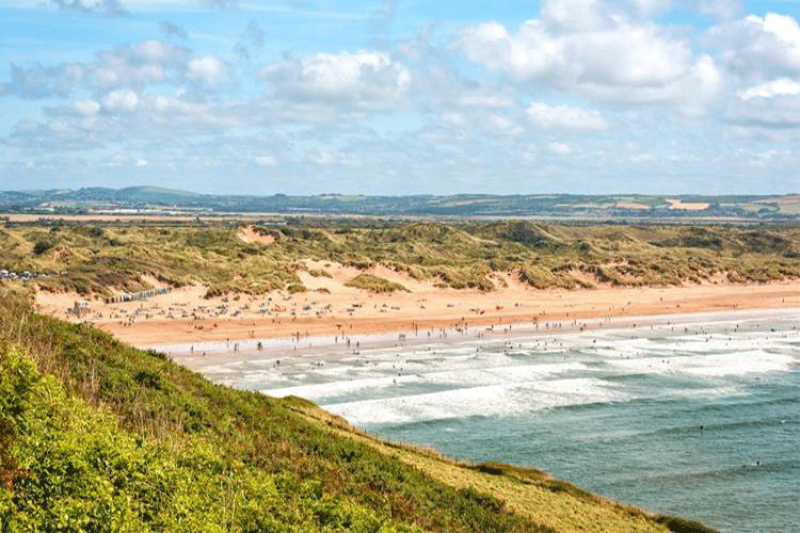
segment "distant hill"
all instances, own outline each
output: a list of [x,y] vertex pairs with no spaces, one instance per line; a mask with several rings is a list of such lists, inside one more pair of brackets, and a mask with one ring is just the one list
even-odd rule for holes
[[127,204],[144,205],[151,204],[158,205],[179,204],[183,205],[194,200],[202,200],[205,196],[195,193],[158,187],[142,186],[137,186],[118,189],[96,187],[73,190],[17,191],[8,191],[0,193],[0,205],[5,205],[21,203],[27,205],[40,205],[54,203],[64,203],[87,204],[100,202],[123,205]]
[[280,194],[269,196],[241,195],[212,195],[148,186],[136,186],[119,189],[97,187],[72,190],[10,191],[0,192],[0,210],[8,212],[79,212],[83,210],[157,209],[198,210],[220,213],[242,213],[267,212],[290,215],[311,214],[393,216],[479,217],[488,218],[521,217],[600,220],[607,219],[714,219],[745,220],[800,220],[800,195],[773,196],[635,195],[576,195],[562,194],[540,195],[496,195],[474,194],[449,195],[373,196],[327,194],[312,196],[291,196]]
[[83,189],[83,191],[96,191],[100,194],[107,194],[112,201],[139,203],[145,204],[150,203],[160,204],[167,203],[181,203],[202,200],[203,195],[196,193],[172,189],[148,186],[135,186],[117,190],[113,189]]

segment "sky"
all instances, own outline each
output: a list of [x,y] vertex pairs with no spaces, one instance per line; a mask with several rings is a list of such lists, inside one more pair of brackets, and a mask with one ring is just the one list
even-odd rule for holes
[[800,193],[800,0],[339,0],[0,0],[0,190],[17,190],[148,185],[210,193],[255,194],[358,194],[381,195],[476,193],[521,194],[557,193],[726,194],[777,194]]

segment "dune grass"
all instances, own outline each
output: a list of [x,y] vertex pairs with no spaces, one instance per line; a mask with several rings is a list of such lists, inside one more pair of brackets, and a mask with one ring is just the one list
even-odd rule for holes
[[[428,280],[440,286],[459,289],[472,288],[488,291],[496,288],[497,273],[514,276],[536,288],[577,288],[601,285],[630,286],[668,286],[722,280],[739,283],[756,283],[800,277],[800,228],[792,226],[759,227],[621,226],[574,226],[511,221],[488,223],[399,222],[360,220],[329,221],[296,221],[282,226],[257,226],[253,229],[275,240],[267,245],[242,241],[236,224],[148,226],[31,226],[0,229],[0,269],[54,273],[54,277],[38,282],[45,290],[73,290],[86,294],[108,294],[111,289],[134,291],[151,288],[146,276],[176,287],[192,283],[204,284],[212,295],[231,293],[261,294],[280,289],[301,290],[302,283],[296,272],[306,269],[305,258],[366,269],[381,264],[418,280]],[[367,290],[379,289],[381,284],[362,277]],[[310,274],[325,276],[324,270]]]
[[398,291],[408,292],[407,288],[401,284],[376,276],[369,274],[360,274],[345,283],[345,286],[355,288],[361,289],[376,293],[388,293]]

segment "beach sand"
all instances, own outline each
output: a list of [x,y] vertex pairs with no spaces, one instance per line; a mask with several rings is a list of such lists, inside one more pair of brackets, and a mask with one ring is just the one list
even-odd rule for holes
[[199,285],[181,288],[145,300],[110,305],[99,299],[88,300],[90,310],[77,317],[66,311],[83,298],[77,294],[38,292],[36,299],[37,310],[72,321],[89,322],[130,344],[141,347],[191,344],[200,342],[299,337],[325,337],[388,333],[398,334],[412,331],[536,322],[541,323],[728,310],[767,309],[800,307],[800,281],[794,280],[765,284],[730,284],[721,277],[705,284],[694,284],[677,287],[650,287],[638,288],[601,286],[595,289],[561,290],[536,290],[505,274],[496,275],[497,290],[489,292],[438,288],[432,282],[415,280],[384,267],[375,267],[366,272],[403,284],[409,291],[377,294],[345,286],[346,282],[364,271],[334,263],[306,261],[309,270],[325,271],[327,275],[315,277],[305,271],[299,274],[309,292],[295,294],[279,291],[259,296],[241,294],[205,299],[206,289]]

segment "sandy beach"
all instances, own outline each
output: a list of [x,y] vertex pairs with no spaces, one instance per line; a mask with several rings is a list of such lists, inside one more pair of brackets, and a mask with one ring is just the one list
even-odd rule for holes
[[138,347],[177,345],[215,341],[238,341],[275,338],[336,337],[370,334],[395,334],[442,329],[515,324],[579,323],[586,320],[730,310],[768,309],[800,307],[800,280],[747,285],[726,283],[723,276],[708,283],[671,287],[626,288],[603,286],[593,289],[567,290],[535,290],[508,275],[496,275],[496,285],[503,287],[490,292],[438,288],[433,282],[415,280],[384,267],[374,267],[367,272],[402,284],[409,290],[378,294],[345,286],[346,281],[363,272],[355,268],[326,262],[305,261],[310,271],[324,271],[326,275],[299,274],[309,292],[292,294],[282,290],[259,296],[237,294],[205,299],[206,288],[199,285],[181,288],[144,300],[110,304],[98,298],[85,301],[85,308],[77,315],[71,311],[83,298],[78,294],[38,292],[35,305],[42,312],[64,319],[91,323]]

